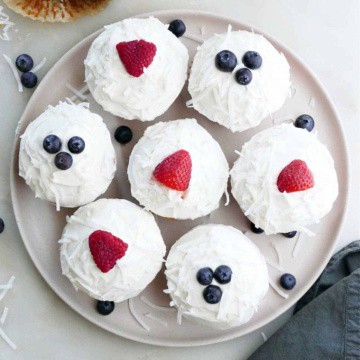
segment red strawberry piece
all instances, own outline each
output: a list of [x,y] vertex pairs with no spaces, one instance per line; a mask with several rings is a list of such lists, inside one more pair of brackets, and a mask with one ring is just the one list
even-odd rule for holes
[[167,187],[179,191],[185,191],[188,189],[191,176],[192,164],[191,158],[189,153],[185,150],[180,150],[167,157],[160,163],[156,167],[153,174],[156,180]]
[[150,42],[143,40],[134,40],[127,42],[121,42],[116,45],[116,48],[119,55],[120,59],[125,67],[126,71],[131,75],[135,77],[140,77],[143,73],[145,68],[146,68],[152,63],[157,50],[156,45]]
[[314,185],[314,179],[312,173],[305,162],[301,160],[294,160],[286,166],[280,173],[277,180],[277,187],[280,192],[285,192],[289,193],[293,192],[302,191],[312,188]]
[[124,256],[128,248],[128,244],[124,242],[120,239],[116,237],[109,232],[98,230],[89,235],[89,243],[90,251],[97,266],[103,273],[107,273],[109,271],[115,266],[116,262]]

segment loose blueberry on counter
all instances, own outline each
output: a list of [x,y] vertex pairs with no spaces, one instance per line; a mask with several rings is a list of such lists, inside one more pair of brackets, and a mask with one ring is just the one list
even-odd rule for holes
[[45,151],[51,154],[54,154],[60,151],[62,146],[62,143],[60,139],[55,135],[47,135],[43,141],[43,147]]
[[186,27],[183,21],[179,19],[178,19],[171,21],[169,25],[168,30],[173,33],[176,37],[180,37],[183,36],[186,31]]
[[283,274],[280,278],[280,284],[283,288],[287,290],[291,290],[295,287],[296,283],[296,279],[294,275],[287,273],[285,274]]
[[215,280],[219,283],[222,284],[226,284],[230,282],[230,280],[231,282],[232,272],[231,268],[225,265],[221,265],[215,269],[214,276]]
[[99,301],[101,300],[97,301],[96,308],[99,314],[106,316],[107,315],[111,314],[115,308],[115,305],[113,301]]
[[69,153],[65,152],[59,152],[55,157],[55,165],[58,169],[62,170],[66,170],[70,168],[72,165],[73,161],[72,157]]
[[211,268],[207,267],[203,268],[201,268],[197,273],[196,277],[198,282],[202,285],[210,285],[213,279],[213,272]]
[[220,302],[222,295],[222,291],[219,286],[213,285],[209,285],[204,289],[203,294],[203,296],[206,302],[210,304],[216,304]]
[[35,87],[38,81],[38,79],[35,73],[30,72],[26,72],[21,75],[21,82],[23,86],[27,88],[31,88]]
[[258,53],[254,51],[249,51],[245,53],[242,59],[243,64],[248,68],[251,69],[257,69],[261,67],[262,63],[262,59],[259,53]]
[[132,130],[129,127],[125,126],[119,126],[116,130],[114,134],[115,140],[121,144],[126,144],[130,142],[132,140],[133,136]]
[[235,74],[236,81],[240,84],[243,85],[248,85],[252,80],[252,74],[250,70],[246,68],[242,68],[238,70],[237,70]]
[[69,149],[71,153],[78,154],[82,152],[85,148],[85,144],[84,140],[81,137],[75,136],[71,138],[70,139],[68,142],[68,149]]
[[285,237],[288,238],[292,238],[296,236],[297,232],[296,231],[292,231],[290,232],[281,234]]
[[237,64],[237,59],[235,54],[228,50],[223,50],[216,55],[215,60],[215,64],[218,70],[225,72],[232,72],[236,66]]
[[251,222],[250,228],[251,226],[251,231],[256,234],[260,234],[264,232],[265,231],[260,228],[257,228],[254,223]]
[[0,233],[2,233],[3,232],[5,228],[5,224],[2,218],[0,218]]
[[300,115],[295,121],[294,125],[295,127],[305,129],[309,131],[310,133],[313,129],[315,124],[314,120],[310,115],[304,114],[302,115]]
[[15,61],[15,64],[18,70],[22,72],[28,72],[32,69],[34,64],[33,60],[29,55],[25,54],[22,54],[18,56]]

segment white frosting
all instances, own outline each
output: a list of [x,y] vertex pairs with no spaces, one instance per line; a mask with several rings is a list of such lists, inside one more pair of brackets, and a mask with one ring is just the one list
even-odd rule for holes
[[[95,299],[120,302],[137,295],[153,280],[161,268],[166,249],[159,229],[152,214],[129,201],[116,199],[101,199],[78,209],[69,219],[62,233],[60,258],[63,274],[67,276],[75,288],[83,291]],[[89,249],[89,237],[95,230],[103,230],[111,233],[129,245],[124,257],[118,260],[113,269],[106,273],[102,272],[95,263]]]
[[[245,31],[231,32],[230,26],[228,33],[215,36],[207,40],[199,47],[194,59],[189,80],[189,90],[194,108],[211,120],[217,122],[233,131],[242,131],[258,125],[265,118],[282,107],[290,91],[290,82],[289,65],[285,57],[274,48],[270,42],[260,35]],[[252,82],[245,86],[236,82],[235,74],[238,69],[245,67],[242,61],[243,55],[248,51],[257,51],[262,58],[262,64],[260,68],[252,70]],[[215,65],[215,57],[221,50],[230,50],[236,55],[238,62],[232,73],[224,72],[217,69]]]
[[[55,107],[49,106],[46,111],[30,123],[21,137],[19,159],[20,174],[35,193],[36,197],[55,203],[59,206],[68,207],[76,207],[93,201],[99,196],[106,191],[114,176],[116,168],[116,158],[110,135],[101,117],[80,105],[72,105],[65,103],[61,103]],[[57,135],[63,143],[60,151],[69,152],[73,159],[73,165],[67,170],[59,170],[55,165],[54,161],[56,154],[48,154],[43,147],[43,139],[49,135]],[[85,150],[79,154],[71,154],[67,146],[68,140],[74,136],[80,136],[85,142]]]
[[[268,289],[268,271],[264,258],[257,247],[240,231],[230,226],[220,225],[204,225],[194,228],[183,236],[174,244],[169,253],[166,263],[166,275],[168,283],[168,291],[177,308],[185,317],[216,328],[224,329],[241,325],[247,322],[251,319],[259,304],[264,297]],[[220,284],[213,280],[212,284],[220,287],[223,293],[221,300],[218,304],[208,304],[203,297],[203,292],[206,286],[201,285],[196,278],[197,271],[204,267],[209,267],[214,271],[219,265],[228,265],[232,271],[232,278],[229,284]]]
[[[317,140],[316,135],[305,130],[297,128],[290,124],[282,124],[263,131],[252,137],[242,148],[239,159],[235,163],[231,171],[231,177],[232,193],[246,215],[256,226],[262,228],[266,234],[284,233],[296,230],[305,230],[304,226],[319,222],[320,218],[329,212],[338,194],[338,183],[333,160],[327,148]],[[279,174],[288,164],[297,159],[305,161],[314,178],[315,186],[307,190],[289,193],[279,191],[277,187],[277,179]]]
[[[95,100],[107,111],[113,114],[129,120],[136,119],[144,121],[153,120],[167,110],[179,94],[185,82],[187,75],[188,51],[178,38],[169,31],[165,25],[155,18],[151,17],[146,19],[127,19],[105,27],[104,31],[94,40],[85,61],[85,73],[86,81]],[[146,68],[140,77],[134,77],[127,73],[116,49],[116,45],[120,42],[136,40],[141,40],[154,43],[157,49],[153,62]]]
[[[205,129],[198,125],[195,119],[184,119],[167,122],[161,122],[147,128],[143,136],[135,146],[130,157],[128,169],[128,175],[131,186],[132,195],[144,206],[149,210],[161,216],[179,219],[194,219],[208,214],[219,207],[219,202],[227,186],[229,168],[225,157],[219,145]],[[192,162],[192,169],[190,183],[188,189],[184,192],[173,190],[156,181],[153,176],[156,166],[168,156],[181,149],[189,151]]]

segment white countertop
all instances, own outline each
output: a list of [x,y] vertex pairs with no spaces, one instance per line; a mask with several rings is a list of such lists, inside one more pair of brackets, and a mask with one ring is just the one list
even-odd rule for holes
[[[151,1],[137,0],[113,0],[108,8],[95,18],[84,18],[75,23],[50,25],[38,23],[21,17],[6,8],[5,11],[16,24],[17,33],[11,32],[11,42],[0,41],[0,54],[5,53],[13,59],[20,53],[30,53],[37,62],[47,56],[47,63],[39,73],[41,78],[57,59],[84,37],[106,24],[137,14],[163,9],[188,8],[208,11],[229,16],[258,27],[279,40],[292,49],[310,65],[328,90],[334,101],[341,116],[347,139],[351,163],[351,181],[348,211],[338,248],[360,237],[360,226],[358,218],[360,211],[360,139],[360,110],[359,105],[360,83],[360,51],[359,38],[360,4],[358,0],[339,1],[335,0],[180,0],[176,1],[156,0]],[[16,275],[15,286],[0,303],[0,316],[5,306],[10,308],[5,324],[0,326],[18,347],[14,353],[0,337],[0,359],[89,359],[170,359],[217,359],[246,359],[263,341],[260,331],[238,339],[216,345],[193,348],[163,348],[133,342],[108,333],[92,324],[73,311],[55,295],[38,273],[26,252],[17,229],[11,206],[9,179],[11,151],[15,128],[32,91],[27,89],[21,94],[17,92],[14,80],[7,65],[1,56],[0,61],[0,119],[1,123],[0,142],[2,150],[0,154],[0,216],[4,219],[6,226],[5,232],[0,235],[0,284],[5,283],[12,275]],[[269,337],[290,316],[286,314],[264,328],[263,332]]]

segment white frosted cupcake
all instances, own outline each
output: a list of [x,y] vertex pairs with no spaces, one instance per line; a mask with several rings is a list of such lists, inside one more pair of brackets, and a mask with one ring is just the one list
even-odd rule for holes
[[30,123],[21,137],[19,159],[19,166],[20,174],[34,192],[36,197],[55,203],[58,207],[77,207],[93,201],[107,190],[114,176],[116,168],[116,158],[109,131],[100,116],[91,112],[86,108],[80,105],[72,105],[65,103],[61,103],[54,107],[50,106],[40,116]]
[[74,287],[83,291],[97,300],[120,302],[137,295],[153,280],[161,268],[166,249],[159,229],[152,214],[146,211],[129,201],[116,199],[101,199],[78,209],[69,219],[62,233],[60,258],[63,274],[68,277]]
[[240,231],[230,226],[212,224],[199,226],[182,236],[171,248],[166,263],[167,290],[164,291],[170,294],[173,303],[177,308],[180,314],[187,318],[208,326],[224,329],[242,325],[251,319],[268,290],[268,273],[265,260],[257,247]]
[[105,29],[94,41],[85,60],[85,79],[95,100],[107,111],[128,120],[137,119],[144,121],[152,120],[165,112],[178,96],[185,82],[187,75],[188,51],[178,38],[162,23],[156,18],[151,17],[146,19],[130,18],[105,27]]
[[199,47],[194,59],[189,80],[189,91],[192,98],[190,102],[196,110],[211,120],[228,128],[232,131],[242,131],[260,124],[263,119],[281,108],[289,94],[290,84],[289,64],[283,54],[279,53],[268,40],[261,35],[245,31],[232,31],[230,26],[227,33],[215,36],[207,40]]
[[243,146],[239,158],[235,163],[231,171],[231,177],[232,193],[247,217],[259,228],[263,229],[266,234],[285,233],[300,230],[307,231],[306,226],[316,223],[331,210],[333,204],[338,194],[338,183],[333,160],[327,148],[317,140],[316,136],[304,129],[299,129],[290,124],[283,124],[263,131],[255,135]]
[[128,173],[132,195],[147,209],[161,216],[178,219],[194,219],[208,214],[219,207],[220,200],[226,189],[229,169],[226,159],[219,145],[206,130],[199,125],[195,119],[184,119],[167,122],[161,122],[147,128],[143,136],[135,146],[131,154],[128,169]]

